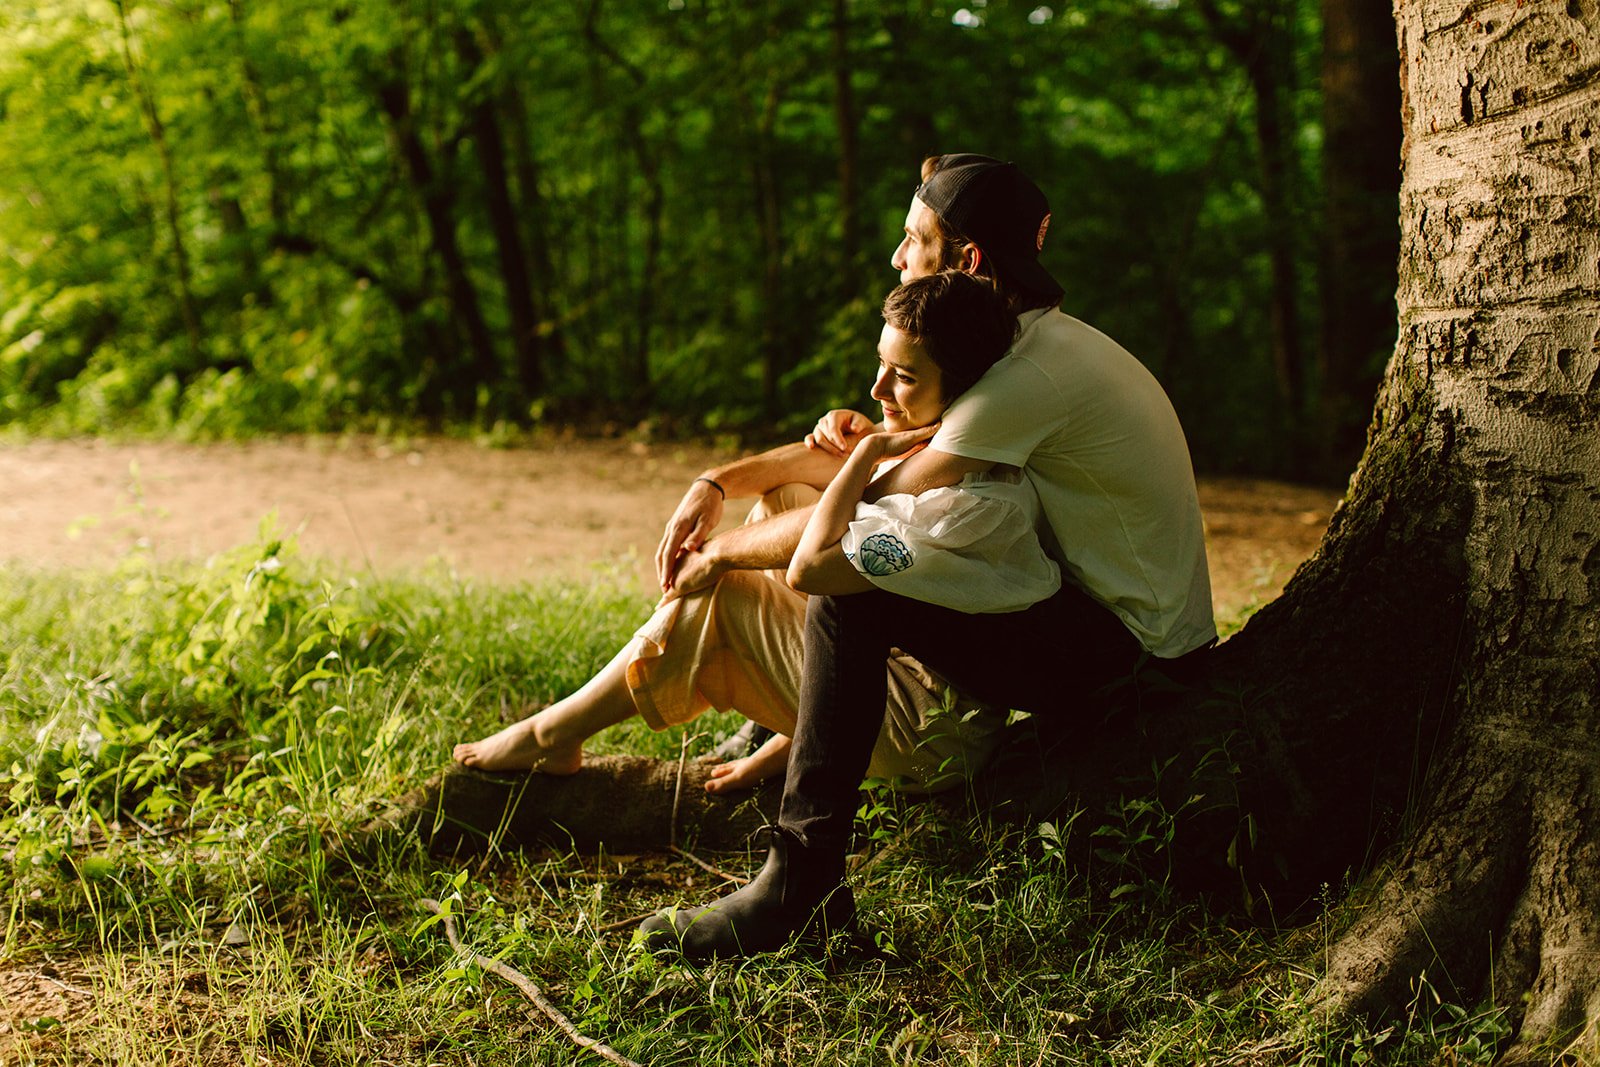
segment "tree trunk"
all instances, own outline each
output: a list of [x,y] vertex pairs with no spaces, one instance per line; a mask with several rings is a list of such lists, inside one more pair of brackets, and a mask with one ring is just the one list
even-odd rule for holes
[[531,294],[547,363],[554,367],[563,363],[566,355],[565,338],[555,313],[557,275],[551,252],[550,239],[546,226],[548,211],[540,189],[540,172],[530,137],[530,121],[525,103],[516,86],[502,87],[501,104],[508,117],[508,140],[511,148],[518,203],[521,207],[520,224],[533,273]]
[[1321,991],[1340,1010],[1370,1014],[1394,1012],[1422,978],[1464,1000],[1490,999],[1520,1024],[1511,1059],[1545,1058],[1581,1033],[1592,1056],[1600,1007],[1600,415],[1600,238],[1597,232],[1596,137],[1600,137],[1600,22],[1593,0],[1527,0],[1469,7],[1429,0],[1400,5],[1398,19],[1405,136],[1401,205],[1400,340],[1386,380],[1389,393],[1402,381],[1416,398],[1404,420],[1376,420],[1362,477],[1385,446],[1409,436],[1426,442],[1418,475],[1456,484],[1458,502],[1437,516],[1456,528],[1467,593],[1462,627],[1446,639],[1454,665],[1445,711],[1446,736],[1415,805],[1414,832],[1357,925],[1334,945]]
[[783,273],[782,212],[773,144],[781,88],[775,79],[767,88],[758,119],[752,121],[753,145],[750,151],[750,164],[754,190],[754,205],[762,252],[762,397],[764,410],[769,417],[781,416],[781,378],[793,366],[789,346],[788,315]]
[[[665,196],[659,153],[646,136],[645,117],[640,105],[650,86],[646,71],[614,48],[600,32],[601,0],[592,0],[585,19],[584,32],[596,56],[603,56],[628,79],[630,85],[621,112],[623,134],[633,154],[644,186],[638,207],[642,209],[644,225],[644,249],[638,279],[630,356],[631,364],[620,377],[631,384],[627,400],[642,408],[651,394],[650,345],[654,322],[662,251]],[[595,71],[596,82],[600,83],[599,69]]]
[[1381,373],[1382,360],[1393,350],[1396,335],[1394,295],[1399,244],[1395,213],[1399,187],[1399,96],[1390,4],[1381,0],[1323,0],[1323,149],[1324,219],[1320,279],[1321,305],[1316,424],[1316,470],[1321,477],[1337,476],[1348,470],[1361,450],[1363,429]]
[[[510,327],[517,382],[525,402],[536,399],[544,392],[545,372],[538,317],[533,302],[531,278],[508,182],[505,143],[492,95],[485,91],[468,106],[472,136],[484,183],[485,204],[495,244]],[[470,32],[461,29],[456,36],[457,50],[470,70],[482,66],[484,56]]]
[[840,247],[839,290],[844,300],[848,301],[856,297],[856,273],[860,255],[858,178],[859,166],[858,123],[854,99],[849,51],[849,19],[848,0],[834,0],[832,27],[832,47],[835,89],[835,117],[839,140],[839,195]]
[[1255,140],[1260,168],[1260,189],[1267,227],[1266,236],[1271,281],[1268,308],[1271,362],[1296,470],[1304,466],[1304,434],[1302,416],[1307,407],[1306,357],[1303,344],[1298,255],[1301,215],[1294,198],[1302,176],[1292,97],[1294,79],[1293,5],[1283,0],[1247,6],[1240,22],[1225,17],[1214,0],[1201,0],[1199,7],[1215,38],[1224,45],[1243,69],[1252,88]]
[[193,287],[192,271],[182,225],[180,202],[173,155],[151,86],[136,58],[124,0],[115,0],[125,70],[137,100],[140,114],[161,162],[163,177],[165,218],[173,252],[179,311],[187,337],[192,370],[198,370],[204,363],[200,319]]
[[451,308],[467,339],[470,353],[469,367],[473,385],[497,386],[502,378],[498,358],[459,244],[456,227],[454,195],[448,184],[435,174],[433,164],[414,122],[408,87],[399,73],[401,57],[391,54],[387,74],[377,87],[377,97],[390,125],[407,173],[428,218],[431,242],[445,273]]

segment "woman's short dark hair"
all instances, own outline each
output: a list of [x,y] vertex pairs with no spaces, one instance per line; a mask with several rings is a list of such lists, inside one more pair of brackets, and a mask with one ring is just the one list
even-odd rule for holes
[[946,270],[900,284],[887,296],[882,309],[885,322],[918,343],[941,370],[943,399],[952,401],[975,382],[1008,351],[1016,332],[1016,320],[1004,298],[988,281],[959,271]]

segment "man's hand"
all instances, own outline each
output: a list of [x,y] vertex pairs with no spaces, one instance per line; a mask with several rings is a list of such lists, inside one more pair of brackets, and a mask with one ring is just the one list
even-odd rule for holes
[[805,438],[806,448],[844,459],[852,452],[863,436],[873,431],[877,427],[868,417],[852,410],[836,409],[828,411]]
[[658,580],[664,592],[674,588],[676,575],[689,554],[698,552],[722,518],[724,507],[723,495],[717,487],[704,480],[696,480],[688,489],[666,527],[656,555]]
[[660,602],[665,603],[709,587],[714,584],[728,568],[721,556],[713,550],[686,550],[680,553],[671,581],[664,589],[664,594]]

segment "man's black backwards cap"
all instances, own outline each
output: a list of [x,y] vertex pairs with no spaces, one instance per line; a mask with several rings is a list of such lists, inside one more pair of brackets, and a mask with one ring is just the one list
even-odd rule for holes
[[1037,261],[1051,219],[1044,193],[1012,163],[981,155],[961,153],[938,156],[937,169],[919,188],[915,195],[942,220],[946,227],[975,244],[1009,289],[1053,303],[1059,302],[1065,291]]

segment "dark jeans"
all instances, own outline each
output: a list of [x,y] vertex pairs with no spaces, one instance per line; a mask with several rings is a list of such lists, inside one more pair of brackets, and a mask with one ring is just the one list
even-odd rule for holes
[[779,823],[808,847],[842,851],[848,846],[859,790],[882,723],[887,696],[886,663],[892,647],[901,649],[937,671],[967,695],[991,705],[1049,716],[1081,703],[1082,696],[1133,672],[1141,654],[1140,645],[1116,616],[1075,588],[1065,587],[1053,597],[1017,613],[968,614],[876,590],[838,597],[812,596],[807,607],[798,722],[792,745]]

